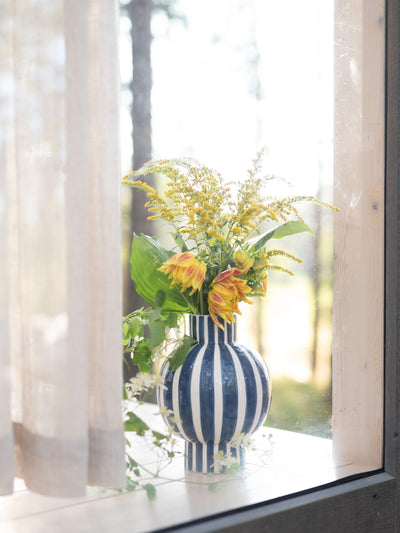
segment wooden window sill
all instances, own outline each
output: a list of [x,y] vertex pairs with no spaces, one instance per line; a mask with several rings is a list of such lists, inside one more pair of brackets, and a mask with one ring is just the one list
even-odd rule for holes
[[[89,487],[85,498],[53,498],[35,494],[26,489],[20,480],[16,480],[16,493],[0,499],[0,530],[12,533],[51,531],[55,533],[70,532],[71,523],[79,524],[79,532],[103,532],[116,531],[120,533],[153,531],[215,514],[277,498],[326,484],[342,478],[375,469],[365,465],[334,461],[332,457],[332,440],[270,428],[261,428],[254,437],[257,451],[246,450],[246,471],[235,477],[186,474],[186,483],[182,456],[175,458],[162,474],[163,478],[147,480],[157,485],[157,497],[153,502],[149,501],[144,491],[125,492]],[[154,429],[162,429],[160,416],[154,416],[155,406],[145,405],[140,407],[141,414]],[[151,468],[156,458],[151,456],[146,446],[141,441],[135,448],[135,458],[140,459]],[[259,455],[262,450],[270,451],[268,435],[272,435],[272,452]],[[176,481],[165,481],[164,476]],[[209,484],[216,482],[211,491]]]

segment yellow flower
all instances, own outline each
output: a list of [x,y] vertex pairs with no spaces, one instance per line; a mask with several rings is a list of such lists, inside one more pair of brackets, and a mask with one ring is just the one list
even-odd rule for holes
[[248,253],[246,251],[240,250],[236,250],[233,255],[233,259],[237,267],[246,271],[247,272],[252,266],[254,262],[254,258]]
[[172,281],[171,286],[172,287],[177,284],[182,284],[181,293],[191,287],[192,289],[190,295],[201,288],[205,278],[206,266],[203,262],[197,259],[195,255],[189,252],[185,252],[176,254],[170,257],[158,270],[169,276]]
[[260,271],[264,269],[269,264],[268,260],[265,255],[266,254],[261,254],[261,256],[256,258],[254,263],[253,265],[253,269],[257,271]]
[[218,320],[217,315],[229,323],[234,321],[233,313],[240,313],[238,306],[239,301],[244,301],[248,303],[253,303],[244,295],[251,291],[246,281],[235,277],[246,272],[237,268],[232,268],[221,273],[212,282],[208,296],[209,313],[213,321],[222,329],[224,329]]

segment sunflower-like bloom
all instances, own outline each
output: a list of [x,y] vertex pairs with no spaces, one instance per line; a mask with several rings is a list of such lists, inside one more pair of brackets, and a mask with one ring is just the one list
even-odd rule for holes
[[181,292],[183,292],[189,288],[192,288],[190,295],[201,288],[205,279],[206,269],[206,265],[193,254],[189,252],[182,253],[178,253],[170,257],[158,270],[167,275],[172,280],[171,287],[178,284],[182,285]]
[[233,255],[233,259],[237,267],[246,271],[250,269],[253,266],[254,262],[254,257],[253,257],[247,252],[243,250],[236,250]]
[[214,323],[218,325],[221,329],[224,329],[222,325],[218,320],[217,315],[229,323],[234,322],[234,312],[241,314],[238,307],[239,301],[244,301],[248,303],[253,303],[244,295],[251,291],[245,280],[240,279],[235,276],[243,274],[247,271],[236,268],[232,268],[221,273],[214,279],[210,287],[208,298],[209,313]]

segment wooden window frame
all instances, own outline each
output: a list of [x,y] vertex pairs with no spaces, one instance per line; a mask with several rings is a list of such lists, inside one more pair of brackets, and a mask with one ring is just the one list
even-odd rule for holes
[[[342,479],[335,483],[294,495],[200,520],[171,529],[193,533],[219,531],[242,532],[250,533],[258,531],[288,533],[295,531],[333,533],[398,532],[400,527],[400,465],[399,456],[400,434],[399,426],[400,422],[400,370],[399,319],[400,287],[398,281],[400,273],[400,235],[399,146],[400,53],[400,6],[397,0],[386,0],[385,85],[385,235],[384,272],[385,295],[384,300],[384,397],[383,467],[373,472],[352,478]],[[375,0],[361,0],[369,3]]]
[[333,456],[338,461],[362,466],[362,471],[370,471],[382,467],[383,443],[383,375],[384,319],[383,315],[384,279],[384,208],[385,134],[385,0],[362,1],[334,0],[334,138],[333,147],[334,203],[342,209],[334,219],[332,388],[332,422]]

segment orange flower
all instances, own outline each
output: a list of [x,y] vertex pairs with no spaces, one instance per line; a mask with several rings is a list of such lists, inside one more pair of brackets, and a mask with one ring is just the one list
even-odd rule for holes
[[158,270],[169,276],[172,281],[171,286],[172,287],[177,284],[182,284],[181,293],[191,287],[192,289],[190,295],[201,288],[205,278],[206,269],[206,265],[195,257],[195,255],[189,252],[185,252],[176,254],[170,257]]
[[262,284],[264,292],[264,296],[265,296],[267,292],[268,276],[267,274],[262,280]]
[[245,280],[240,279],[235,276],[243,274],[247,271],[236,268],[232,268],[221,273],[212,282],[208,296],[209,313],[213,321],[222,329],[224,329],[218,320],[217,315],[229,323],[234,321],[233,313],[240,313],[238,306],[239,301],[244,301],[248,303],[253,303],[244,295],[251,291]]

